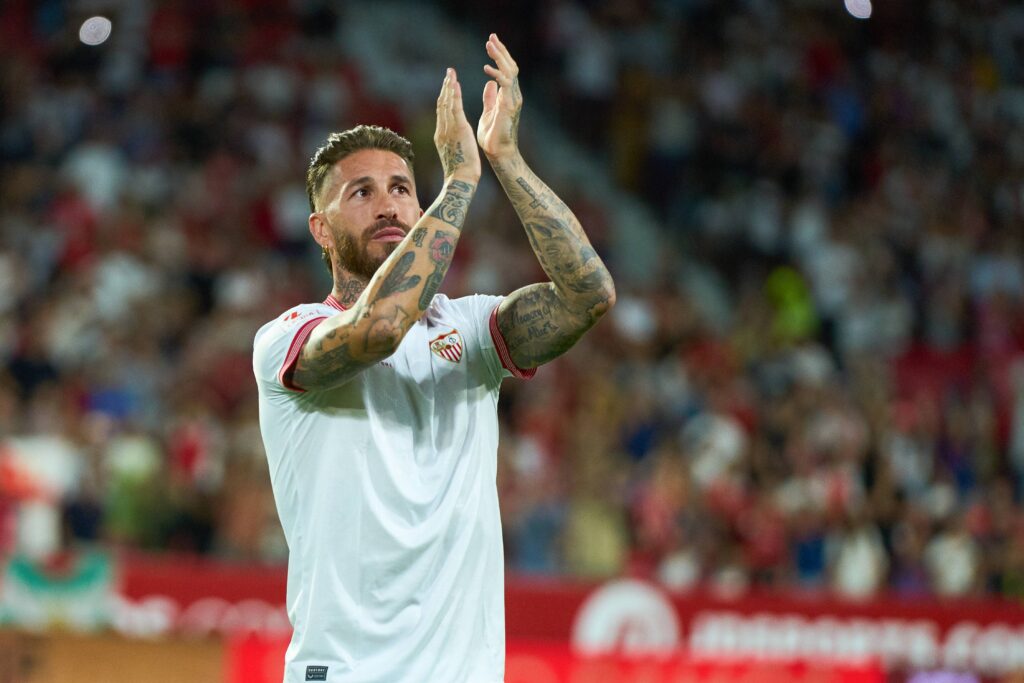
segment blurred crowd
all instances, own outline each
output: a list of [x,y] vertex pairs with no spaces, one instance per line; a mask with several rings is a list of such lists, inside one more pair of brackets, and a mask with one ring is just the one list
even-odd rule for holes
[[[498,477],[509,571],[591,579],[625,574],[653,578],[672,588],[833,590],[848,596],[1024,594],[1024,7],[993,0],[876,3],[869,21],[854,20],[839,2],[563,0],[552,2],[447,3],[450,22],[498,31],[519,61],[529,102],[608,168],[622,191],[643,198],[660,225],[658,257],[642,280],[619,279],[617,307],[580,345],[526,382],[510,381],[503,387]],[[346,5],[317,0],[119,3],[111,42],[94,48],[78,42],[77,27],[87,15],[68,2],[13,0],[0,8],[0,284],[0,552],[40,556],[85,543],[202,553],[257,562],[281,562],[287,551],[276,518],[258,426],[250,344],[259,325],[298,302],[323,300],[331,285],[306,228],[305,165],[327,132],[366,121],[392,126],[414,142],[421,204],[437,191],[432,99],[393,102],[375,93],[359,63],[337,48],[337,35],[359,15]],[[504,293],[544,276],[494,180],[482,184],[444,291]],[[613,269],[631,227],[608,220],[617,196],[595,197],[578,176],[547,170]]]

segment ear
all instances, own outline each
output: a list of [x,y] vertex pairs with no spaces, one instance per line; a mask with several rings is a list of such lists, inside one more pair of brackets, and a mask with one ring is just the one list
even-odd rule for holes
[[333,248],[333,239],[326,223],[320,213],[310,213],[308,220],[308,226],[311,234],[316,243],[322,247]]

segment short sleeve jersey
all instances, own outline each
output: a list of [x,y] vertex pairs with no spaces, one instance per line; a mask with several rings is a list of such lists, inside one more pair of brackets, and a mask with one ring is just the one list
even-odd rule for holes
[[437,294],[422,318],[407,333],[396,352],[337,388],[310,392],[287,386],[288,372],[315,326],[342,308],[335,300],[296,306],[259,329],[254,341],[254,371],[258,384],[260,421],[276,504],[289,547],[287,609],[294,631],[285,661],[285,681],[322,680],[337,683],[424,681],[490,683],[504,680],[503,550],[495,479],[498,438],[497,403],[500,383],[505,376],[531,376],[513,365],[495,321],[499,297],[477,295],[452,300]]

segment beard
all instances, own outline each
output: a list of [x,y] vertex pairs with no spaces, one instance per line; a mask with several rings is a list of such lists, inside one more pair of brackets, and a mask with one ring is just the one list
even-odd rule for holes
[[368,226],[358,237],[342,231],[336,231],[336,239],[338,263],[345,270],[357,277],[368,281],[393,252],[401,242],[381,243],[384,252],[382,256],[374,256],[369,253],[369,248],[373,235],[385,227],[400,227],[407,235],[411,230],[410,226],[396,219],[381,219]]

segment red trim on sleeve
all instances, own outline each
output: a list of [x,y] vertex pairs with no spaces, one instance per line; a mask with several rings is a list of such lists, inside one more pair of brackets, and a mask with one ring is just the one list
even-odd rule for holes
[[496,351],[504,368],[511,372],[514,377],[521,379],[531,379],[536,373],[537,367],[527,369],[519,368],[512,359],[508,349],[507,344],[501,332],[497,322],[497,318],[498,306],[495,306],[490,316],[489,327],[492,340]]
[[311,319],[303,324],[297,331],[291,342],[286,356],[281,368],[278,373],[277,378],[281,385],[288,389],[299,392],[306,391],[300,387],[296,386],[286,379],[288,375],[293,369],[302,348],[308,338],[315,327],[321,322],[326,319],[326,316]]

